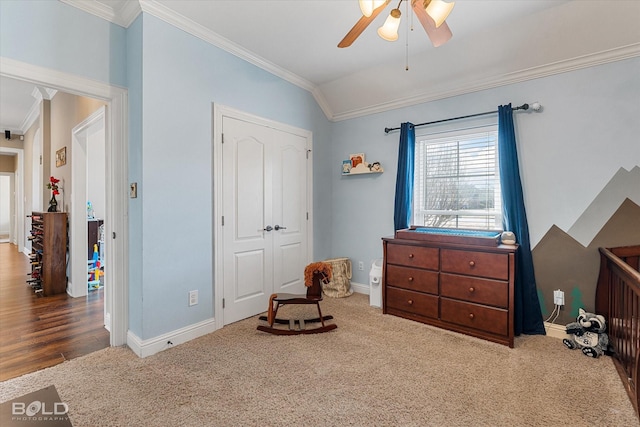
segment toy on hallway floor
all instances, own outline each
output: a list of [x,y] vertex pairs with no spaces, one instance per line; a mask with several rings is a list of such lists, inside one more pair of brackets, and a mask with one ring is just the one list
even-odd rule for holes
[[96,243],[94,246],[93,259],[89,263],[89,274],[88,283],[89,289],[96,289],[100,288],[100,277],[102,274],[101,267],[101,263],[99,259],[98,247]]
[[576,323],[575,321],[566,325],[566,333],[572,337],[563,339],[563,343],[570,349],[580,348],[585,355],[596,358],[604,354],[610,355],[608,336],[605,332],[606,328],[605,319],[602,315],[587,312],[580,307]]

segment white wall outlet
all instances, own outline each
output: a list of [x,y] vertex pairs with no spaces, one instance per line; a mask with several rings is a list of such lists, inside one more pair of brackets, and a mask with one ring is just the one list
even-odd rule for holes
[[193,306],[198,304],[198,290],[191,290],[193,291],[189,291],[189,306]]
[[364,264],[361,260],[359,263],[358,261],[358,270],[363,271],[364,271]]
[[554,290],[554,304],[556,305],[563,306],[564,304],[564,292],[560,290]]

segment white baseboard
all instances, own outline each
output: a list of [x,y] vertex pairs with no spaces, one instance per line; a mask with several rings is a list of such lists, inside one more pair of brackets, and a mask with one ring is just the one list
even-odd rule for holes
[[212,332],[216,331],[215,322],[213,318],[155,337],[147,340],[143,340],[136,336],[133,332],[129,331],[127,335],[127,344],[133,352],[142,358],[149,356],[172,347],[189,341]]
[[[208,320],[149,339],[143,340],[131,331],[127,333],[127,344],[134,353],[142,358],[147,357],[172,347],[189,341],[199,337],[216,331],[215,319]],[[352,281],[351,288],[355,293],[369,294],[369,285],[353,282]]]
[[544,326],[548,337],[549,336],[555,338],[562,339],[567,337],[565,324],[563,325],[553,324],[548,322],[544,322]]
[[105,313],[104,318],[104,326],[107,331],[111,332],[111,317],[110,313]]
[[353,282],[351,282],[351,288],[354,292],[369,295],[370,291],[370,287],[368,284],[364,284]]

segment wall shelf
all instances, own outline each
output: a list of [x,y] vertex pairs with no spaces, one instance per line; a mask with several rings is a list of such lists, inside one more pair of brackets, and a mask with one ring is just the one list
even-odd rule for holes
[[346,173],[342,173],[343,176],[349,176],[367,174],[380,174],[384,172],[383,170],[372,171],[366,170],[368,171],[353,171]]
[[[342,175],[345,176],[357,175],[366,174],[379,174],[384,172],[380,162],[368,163],[362,161],[352,166],[352,160],[344,160],[342,167]],[[364,154],[359,154],[361,160],[364,156]]]

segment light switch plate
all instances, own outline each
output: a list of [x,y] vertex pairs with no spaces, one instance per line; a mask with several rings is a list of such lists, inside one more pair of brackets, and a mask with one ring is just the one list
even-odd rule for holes
[[130,184],[130,198],[137,198],[137,182],[136,184],[135,182]]

